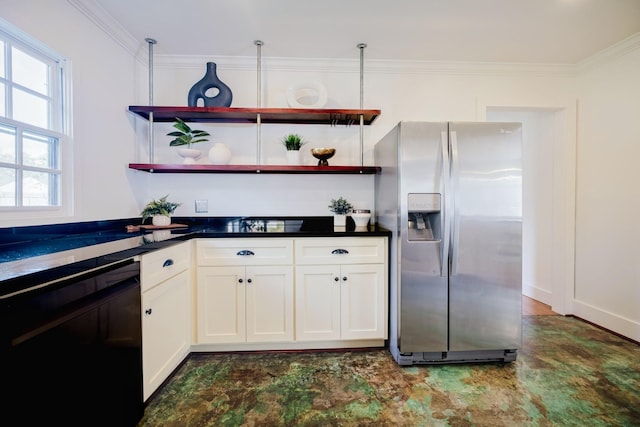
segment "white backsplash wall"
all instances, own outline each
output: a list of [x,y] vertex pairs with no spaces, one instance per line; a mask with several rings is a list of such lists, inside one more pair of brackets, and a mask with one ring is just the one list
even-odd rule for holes
[[[146,201],[169,194],[169,200],[183,204],[175,210],[174,216],[328,216],[332,215],[328,208],[330,200],[342,196],[351,202],[355,208],[374,210],[374,175],[325,175],[321,176],[292,174],[288,175],[262,174],[204,174],[186,175],[164,174],[150,174],[143,172],[133,172],[132,183],[141,189]],[[195,213],[195,202],[198,199],[208,200],[208,213]]]

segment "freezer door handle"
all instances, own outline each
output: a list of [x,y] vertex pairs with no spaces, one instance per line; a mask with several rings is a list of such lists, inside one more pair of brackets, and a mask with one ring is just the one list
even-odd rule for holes
[[445,278],[448,274],[448,259],[450,240],[450,222],[447,215],[448,211],[450,185],[449,181],[450,179],[448,137],[448,132],[445,131],[441,132],[442,168],[443,173],[442,180],[444,188],[443,195],[445,196],[441,206],[441,223],[443,226],[443,232],[441,242],[441,276]]
[[457,135],[455,131],[451,131],[451,170],[452,204],[453,215],[451,229],[451,245],[452,249],[451,260],[451,268],[450,275],[453,276],[457,274],[459,238],[459,222],[460,220],[458,203],[459,165]]

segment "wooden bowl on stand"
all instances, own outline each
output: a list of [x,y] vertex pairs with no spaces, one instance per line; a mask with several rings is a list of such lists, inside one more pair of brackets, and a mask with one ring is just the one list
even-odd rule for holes
[[312,148],[311,151],[312,155],[316,158],[319,159],[318,166],[329,166],[328,160],[335,155],[336,149],[334,148]]

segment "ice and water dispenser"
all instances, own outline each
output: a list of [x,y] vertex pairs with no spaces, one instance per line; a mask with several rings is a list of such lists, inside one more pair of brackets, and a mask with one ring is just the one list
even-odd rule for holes
[[408,193],[408,216],[407,220],[408,236],[408,241],[432,241],[441,239],[441,193]]

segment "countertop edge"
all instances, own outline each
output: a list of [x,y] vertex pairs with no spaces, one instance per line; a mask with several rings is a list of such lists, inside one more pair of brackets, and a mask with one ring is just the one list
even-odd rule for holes
[[[334,231],[320,230],[314,230],[285,232],[243,232],[207,231],[206,227],[197,226],[192,229],[181,230],[182,234],[175,235],[165,240],[153,242],[128,249],[112,252],[106,252],[101,255],[58,266],[24,274],[19,273],[12,277],[5,279],[0,279],[0,298],[31,287],[35,284],[52,282],[90,270],[108,265],[139,256],[196,238],[214,239],[223,238],[299,238],[307,237],[324,238],[358,237],[391,237],[391,231],[377,227],[371,227],[367,231],[345,230]],[[22,261],[28,263],[31,258],[26,258],[15,262]],[[13,262],[9,261],[0,265],[10,266]],[[67,251],[53,253],[48,255],[61,254]],[[137,237],[135,234],[130,237]]]

